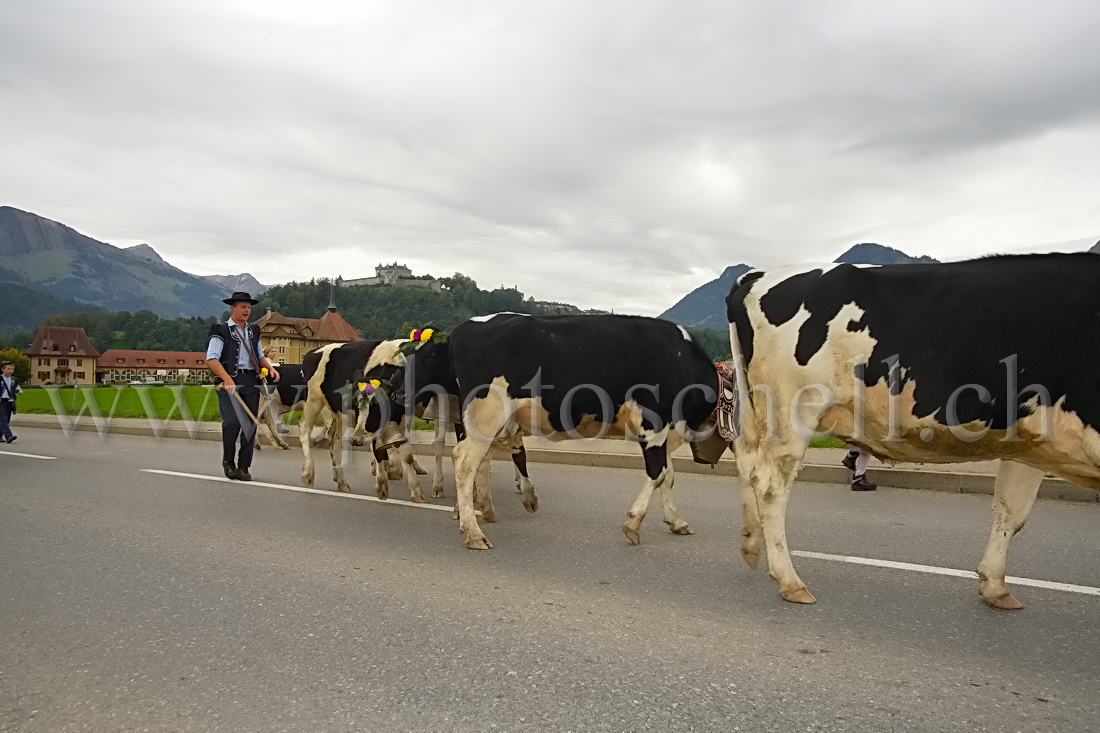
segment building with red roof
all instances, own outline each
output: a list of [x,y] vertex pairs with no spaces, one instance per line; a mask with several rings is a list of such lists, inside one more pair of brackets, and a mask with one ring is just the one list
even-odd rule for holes
[[96,360],[99,355],[84,329],[80,327],[42,326],[38,330],[32,343],[25,353],[29,361],[31,376],[28,382],[29,386],[61,383],[94,384],[96,374]]

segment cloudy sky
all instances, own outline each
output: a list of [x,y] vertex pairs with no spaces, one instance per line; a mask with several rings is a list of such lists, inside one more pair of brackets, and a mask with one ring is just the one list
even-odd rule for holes
[[266,284],[321,276],[368,277],[379,262],[404,261],[417,273],[471,275],[482,287],[515,286],[531,297],[654,316],[729,265],[831,260],[857,241],[873,241],[945,260],[1003,250],[1086,249],[1100,237],[1100,2],[747,2],[691,0],[502,0],[498,2],[333,0],[0,0],[0,203],[30,211],[116,245],[148,242],[170,262],[194,274],[252,273]]

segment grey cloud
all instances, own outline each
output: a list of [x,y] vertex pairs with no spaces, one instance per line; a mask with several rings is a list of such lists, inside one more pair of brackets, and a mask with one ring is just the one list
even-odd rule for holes
[[1092,38],[1100,8],[1084,3],[893,3],[563,2],[248,3],[47,0],[8,7],[0,33],[0,139],[19,142],[6,152],[0,199],[109,240],[148,241],[173,263],[196,272],[251,271],[267,282],[328,275],[363,276],[380,261],[404,260],[438,276],[464,271],[484,286],[514,285],[537,298],[655,314],[730,264],[831,259],[856,241],[869,239],[937,258],[1095,237],[1097,185],[1084,162],[1100,150],[1100,51]]

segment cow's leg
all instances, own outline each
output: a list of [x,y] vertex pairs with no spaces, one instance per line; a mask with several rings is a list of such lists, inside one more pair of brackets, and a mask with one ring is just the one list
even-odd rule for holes
[[[769,565],[769,575],[779,583],[781,598],[796,603],[816,603],[815,598],[799,577],[790,558],[785,531],[785,517],[791,487],[809,441],[793,435],[783,440],[764,440],[738,447],[737,454],[739,480],[750,484],[756,505]],[[747,546],[751,549],[754,513],[746,512],[742,543],[742,551],[751,567],[755,558],[746,553]]]
[[303,453],[303,467],[301,475],[301,481],[305,487],[312,487],[314,482],[314,467],[311,450],[311,435],[312,427],[319,413],[322,413],[327,427],[331,426],[332,418],[321,394],[313,394],[305,401],[301,418],[299,422],[299,438]]
[[685,442],[676,431],[670,431],[665,444],[665,451],[667,467],[667,474],[664,480],[658,484],[658,489],[662,502],[663,520],[674,534],[685,535],[690,535],[695,533],[680,514],[676,506],[674,496],[675,471],[671,455]]
[[515,469],[517,489],[522,495],[522,502],[525,509],[529,512],[535,512],[538,508],[538,499],[533,484],[529,478],[527,466],[527,457],[524,445],[521,441],[517,451],[511,454]]
[[418,503],[424,503],[426,500],[421,490],[416,463],[413,453],[413,446],[411,441],[401,445],[398,450],[398,455],[401,462],[404,467],[404,473],[408,484],[411,501]]
[[1033,507],[1045,471],[1009,460],[1002,460],[996,477],[993,505],[994,520],[985,552],[977,570],[980,580],[979,592],[985,602],[993,607],[1010,610],[1021,609],[1022,605],[1010,592],[1005,582],[1007,559],[1011,539],[1025,524]]
[[389,495],[389,474],[387,467],[389,458],[387,449],[377,449],[376,442],[372,440],[371,444],[372,454],[375,465],[375,491],[376,497],[382,500],[387,500]]
[[388,479],[393,480],[400,480],[404,478],[404,465],[399,455],[388,455],[387,459],[383,462]]
[[466,409],[463,419],[469,434],[457,444],[454,453],[457,490],[456,510],[459,516],[459,528],[464,536],[467,547],[471,549],[487,549],[491,546],[478,524],[475,512],[475,483],[483,463],[488,461],[493,439],[502,435],[511,424],[515,410],[507,393],[507,382],[500,376],[493,380],[492,387],[485,396],[474,398]]
[[665,441],[653,439],[652,444],[643,438],[641,444],[645,461],[646,479],[642,489],[628,512],[628,519],[622,526],[622,530],[632,544],[636,545],[640,543],[640,528],[648,510],[648,506],[654,492],[665,480],[668,474],[668,459]]
[[[763,540],[763,529],[755,494],[752,484],[748,480],[738,479],[743,516],[743,524],[741,546],[741,554],[746,563],[753,569],[757,568]],[[738,476],[742,475],[740,465],[738,465]]]
[[446,446],[446,422],[442,420],[437,420],[435,424],[435,428],[431,445],[432,449],[434,468],[432,487],[432,498],[439,498],[444,496],[443,460],[444,451]]
[[475,496],[475,508],[481,512],[483,521],[494,523],[499,521],[492,499],[490,471],[491,465],[491,453],[482,463],[477,475],[474,486]]
[[339,492],[351,492],[351,486],[347,483],[342,463],[343,459],[343,414],[336,412],[333,417],[328,436],[330,445],[329,447],[333,473],[333,479]]

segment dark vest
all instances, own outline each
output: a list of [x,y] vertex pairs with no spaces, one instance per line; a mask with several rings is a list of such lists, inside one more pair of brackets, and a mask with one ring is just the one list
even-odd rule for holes
[[[224,344],[219,361],[231,377],[236,377],[238,373],[238,361],[240,345],[239,331],[235,326],[232,330],[226,322],[212,324],[209,336],[220,338]],[[254,344],[253,353],[260,351],[260,332],[258,327],[253,324],[246,324],[244,329],[248,340]],[[254,365],[247,368],[256,368]]]

